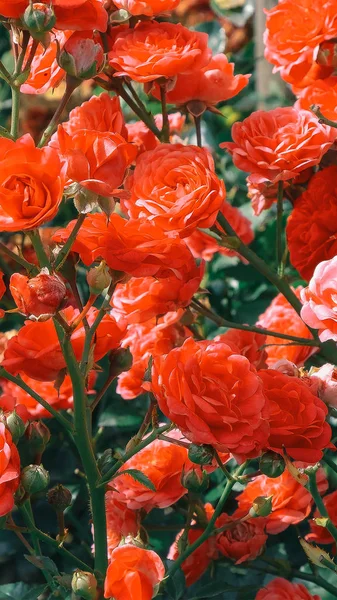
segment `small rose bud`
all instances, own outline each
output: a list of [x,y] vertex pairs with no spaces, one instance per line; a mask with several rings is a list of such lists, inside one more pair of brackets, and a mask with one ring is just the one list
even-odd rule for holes
[[37,493],[43,490],[49,483],[49,474],[42,465],[29,465],[22,470],[21,477],[21,483],[25,491],[30,495]]
[[129,349],[120,348],[110,353],[110,361],[109,376],[117,377],[119,375],[123,372],[127,371],[132,367],[133,357]]
[[183,474],[181,481],[183,486],[189,491],[193,493],[201,493],[206,491],[208,487],[209,483],[209,476],[205,470],[201,470],[197,471],[193,469],[192,471]]
[[266,517],[270,515],[272,511],[272,496],[267,497],[261,496],[254,499],[252,507],[249,512],[250,516],[254,518],[257,517]]
[[11,433],[14,444],[18,444],[17,443],[24,433],[26,428],[25,423],[15,410],[7,415],[6,420],[7,427]]
[[285,468],[285,462],[282,456],[272,451],[268,451],[261,456],[259,466],[261,472],[271,478],[276,478],[280,476],[284,472]]
[[23,20],[25,24],[29,30],[32,34],[37,33],[44,33],[49,31],[55,26],[56,18],[54,12],[51,6],[41,3],[37,2],[29,5],[25,11],[23,16]]
[[95,41],[92,32],[83,32],[79,31],[72,34],[65,44],[58,57],[58,65],[65,70],[67,74],[78,79],[90,79],[96,76],[102,68],[104,63],[104,52],[101,44]]
[[188,451],[188,457],[190,461],[196,464],[201,465],[209,465],[212,463],[214,456],[214,451],[212,447],[208,445],[203,445],[191,444]]
[[49,274],[48,269],[42,269],[39,275],[30,279],[24,275],[17,273],[12,275],[10,281],[10,290],[14,300],[20,312],[32,318],[43,320],[47,319],[61,309],[66,300],[67,292],[66,286],[60,277],[55,274]]
[[97,582],[96,578],[92,573],[79,570],[76,570],[73,575],[71,584],[74,594],[86,600],[95,600],[97,592]]
[[28,426],[26,432],[26,437],[29,442],[32,449],[36,454],[42,455],[50,439],[50,431],[46,425],[41,421],[32,421]]
[[69,489],[68,489],[61,484],[58,485],[49,490],[47,494],[47,500],[50,505],[57,511],[61,511],[63,512],[66,508],[70,506],[72,502],[72,495]]
[[98,459],[97,464],[100,472],[103,477],[115,464],[116,464],[117,460],[114,455],[114,451],[111,449],[106,449],[103,453]]
[[106,264],[105,261],[101,261],[100,265],[89,270],[87,274],[87,282],[89,286],[90,293],[97,295],[104,291],[111,283],[111,277],[109,273],[109,269]]
[[87,214],[93,211],[98,205],[98,195],[95,193],[81,186],[77,191],[74,196],[74,205],[77,211],[81,214]]

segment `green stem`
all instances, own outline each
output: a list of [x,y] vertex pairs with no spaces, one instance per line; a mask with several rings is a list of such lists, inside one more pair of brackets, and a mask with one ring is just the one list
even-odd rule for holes
[[320,122],[334,128],[337,128],[337,122],[331,120],[325,117],[320,110],[320,109],[317,105],[313,105],[311,106],[310,107],[311,111],[317,116]]
[[4,244],[0,242],[0,253],[2,253],[6,255],[12,260],[26,269],[29,274],[37,274],[38,272],[37,266],[27,261],[21,256],[17,254],[12,251]]
[[137,103],[133,100],[121,85],[117,90],[118,95],[124,100],[133,111],[145,124],[154,134],[161,142],[161,132],[155,124],[152,114],[147,112],[146,110],[141,110]]
[[79,83],[78,81],[68,76],[66,80],[66,88],[63,96],[49,124],[45,130],[42,136],[38,145],[39,148],[43,147],[49,141],[57,126],[59,122],[71,96],[74,90],[78,87]]
[[60,412],[55,410],[51,405],[38,394],[19,377],[17,377],[9,373],[2,367],[0,367],[0,376],[9,381],[10,381],[22,389],[27,393],[42,406],[64,427],[71,432],[72,430],[72,426],[69,420],[62,416]]
[[323,460],[337,475],[337,466],[331,458],[326,455],[325,454]]
[[45,267],[50,269],[50,262],[47,256],[41,240],[40,234],[38,229],[34,229],[29,232],[29,235],[41,268]]
[[283,213],[283,180],[278,182],[277,207],[277,221],[276,225],[277,231],[276,256],[277,262],[278,275],[282,278],[284,274],[283,261],[283,250],[282,237],[283,229],[282,225]]
[[196,134],[197,141],[197,145],[200,147],[202,147],[202,142],[201,123],[201,117],[200,115],[196,116],[194,114],[194,119]]
[[65,262],[75,240],[78,232],[80,229],[86,217],[86,214],[80,213],[74,226],[69,236],[69,237],[60,251],[57,257],[55,265],[55,270],[59,270]]
[[318,490],[317,484],[316,471],[309,472],[309,478],[308,487],[314,501],[321,516],[322,517],[327,519],[326,528],[329,532],[337,544],[337,529],[330,519],[329,514],[325,506],[321,496]]
[[231,492],[237,477],[241,475],[247,466],[247,462],[238,467],[235,472],[232,480],[228,480],[224,490],[221,495],[214,512],[206,528],[201,536],[192,544],[188,546],[184,552],[183,551],[168,571],[165,581],[175,573],[186,559],[211,536],[214,531],[216,521],[222,512],[225,504]]
[[12,99],[11,123],[10,135],[16,140],[18,136],[19,126],[19,122],[20,100],[20,86],[16,86],[12,85],[11,89]]
[[162,110],[162,115],[163,123],[161,133],[161,138],[162,142],[167,143],[169,142],[170,131],[168,114],[166,96],[167,86],[166,82],[159,85]]

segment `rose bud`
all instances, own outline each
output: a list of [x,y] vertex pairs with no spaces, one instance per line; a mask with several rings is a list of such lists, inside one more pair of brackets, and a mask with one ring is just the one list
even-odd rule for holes
[[193,493],[201,493],[206,491],[208,487],[209,483],[209,478],[207,472],[203,470],[197,471],[193,469],[193,470],[185,474],[183,473],[181,481],[183,486],[189,491]]
[[41,421],[32,421],[28,426],[26,432],[26,436],[32,448],[33,452],[41,456],[43,453],[50,439],[50,431],[46,425]]
[[266,517],[270,515],[272,511],[272,496],[267,497],[261,496],[254,499],[252,507],[249,512],[250,516],[254,518],[257,517]]
[[9,430],[12,436],[13,443],[16,444],[25,432],[26,425],[22,418],[18,415],[15,410],[6,416],[6,423]]
[[284,472],[285,468],[285,461],[281,455],[272,451],[268,451],[263,454],[260,459],[259,467],[261,472],[265,475],[271,478],[276,478],[280,476]]
[[72,588],[75,595],[79,596],[85,600],[95,600],[97,592],[97,582],[96,578],[92,573],[79,570],[76,570],[73,575],[71,584]]
[[23,20],[25,24],[29,30],[33,35],[47,32],[51,30],[55,25],[56,19],[54,12],[51,6],[46,5],[42,3],[37,2],[29,5],[26,9],[23,16]]
[[65,70],[67,74],[78,79],[90,79],[96,76],[102,68],[104,63],[104,54],[103,49],[100,43],[95,41],[92,32],[83,32],[79,31],[72,34],[65,44],[58,57],[58,63],[61,68]]
[[72,501],[72,495],[69,489],[68,489],[61,484],[59,484],[48,491],[47,496],[47,500],[50,505],[57,511],[63,511],[71,505]]
[[49,474],[42,465],[29,465],[23,469],[21,475],[21,484],[26,492],[30,495],[37,493],[43,490],[49,483]]
[[59,276],[55,274],[50,275],[48,269],[42,269],[39,275],[31,279],[24,275],[17,273],[13,274],[10,279],[10,290],[14,300],[20,312],[31,318],[38,320],[46,320],[62,308],[65,302],[67,294],[67,290],[65,284]]
[[133,362],[133,358],[129,348],[120,348],[110,353],[110,362],[109,375],[110,377],[114,376],[116,377],[122,373],[129,370],[131,367]]
[[109,273],[109,269],[106,264],[105,261],[101,261],[100,265],[89,270],[87,274],[87,282],[89,286],[91,294],[97,295],[104,291],[111,283],[111,277]]
[[212,464],[213,459],[214,455],[214,451],[212,447],[208,445],[203,445],[191,444],[188,451],[188,457],[190,461],[196,464],[201,465],[208,465]]

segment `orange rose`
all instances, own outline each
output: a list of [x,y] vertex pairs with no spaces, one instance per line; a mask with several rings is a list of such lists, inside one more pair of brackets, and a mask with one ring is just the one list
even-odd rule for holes
[[[315,267],[321,262],[333,258],[337,252],[336,230],[337,208],[337,187],[336,183],[337,171],[337,166],[330,166],[314,174],[310,180],[307,190],[295,201],[294,209],[288,219],[286,231],[291,263],[299,272],[304,279],[308,280],[312,277]],[[320,202],[316,202],[319,196]]]
[[254,367],[258,369],[265,368],[267,356],[266,349],[262,347],[266,344],[266,336],[262,334],[249,331],[244,331],[233,329],[229,329],[228,331],[215,337],[213,341],[225,343],[230,346],[233,351],[246,357]]
[[0,0],[0,15],[7,18],[12,18],[16,19],[21,17],[29,4],[29,0]]
[[159,141],[152,131],[147,128],[143,121],[138,121],[133,123],[128,123],[126,126],[128,134],[127,138],[129,142],[133,143],[137,146],[139,154],[148,151],[150,151],[157,147],[160,143]]
[[[223,54],[218,54],[213,56],[208,64],[204,67],[189,74],[179,74],[172,90],[168,91],[167,98],[168,102],[175,105],[185,105],[192,101],[197,101],[201,103],[205,109],[227,100],[237,95],[248,83],[250,75],[234,75],[234,63],[229,63],[227,57]],[[160,91],[157,84],[152,92],[155,97],[160,98]]]
[[105,496],[107,527],[108,551],[110,555],[112,550],[118,546],[123,537],[131,536],[136,537],[138,533],[140,522],[139,513],[138,513],[127,508],[125,504],[116,500],[114,493],[110,491],[108,491]]
[[[113,479],[111,484],[114,489],[115,499],[123,503],[132,510],[142,509],[149,513],[153,508],[165,508],[177,502],[187,491],[180,481],[186,465],[190,465],[186,448],[161,440],[155,440],[127,461],[120,470],[121,475]],[[135,469],[139,470],[150,479],[156,491],[154,491],[134,479],[128,474],[122,475],[123,471],[128,469]]]
[[309,110],[312,105],[318,106],[323,114],[325,118],[335,121],[337,118],[337,113],[336,109],[337,103],[337,76],[332,76],[325,79],[318,80],[302,90],[295,107],[307,110]]
[[209,152],[196,146],[185,146],[181,144],[161,144],[152,151],[141,154],[136,161],[136,168],[128,180],[127,185],[131,192],[131,197],[122,203],[131,218],[147,218],[166,231],[178,231],[183,238],[189,235],[198,227],[211,227],[214,223],[225,198],[225,188],[223,182],[219,180],[215,173],[213,160]]
[[275,578],[261,589],[254,600],[321,600],[320,596],[316,595],[312,596],[303,584],[294,583],[282,578]]
[[[50,318],[48,321],[38,322],[26,321],[24,325],[15,336],[10,339],[6,348],[2,365],[10,372],[14,374],[23,373],[30,377],[39,381],[54,381],[61,370],[65,369],[66,365],[53,322]],[[106,314],[97,329],[94,350],[94,362],[98,361],[108,352],[118,347],[123,336],[125,323],[121,322],[117,324],[114,318]],[[81,323],[75,330],[71,337],[71,342],[76,358],[80,360],[83,352],[85,337],[84,327]],[[65,319],[71,322],[78,316],[78,311],[69,306],[63,313]],[[90,326],[93,322],[97,314],[97,308],[91,308],[88,313],[87,319]]]
[[[30,70],[29,77],[21,87],[21,92],[28,94],[43,94],[52,88],[56,87],[61,83],[65,76],[65,72],[58,64],[57,59],[58,47],[62,48],[67,40],[71,35],[73,31],[57,31],[52,32],[50,42],[46,49],[40,42],[37,48]],[[33,41],[32,37],[27,50],[27,57],[28,57]]]
[[54,218],[61,204],[64,185],[64,171],[57,153],[53,148],[36,148],[33,140],[30,135],[25,135],[15,142],[4,138],[0,138],[0,228],[4,231],[16,231],[33,229]]
[[56,18],[56,27],[59,29],[82,30],[80,31],[95,30],[105,32],[107,28],[108,18],[107,12],[104,8],[104,4],[103,0],[52,0],[52,3]]
[[[270,478],[265,475],[260,475],[250,481],[243,491],[236,499],[238,502],[239,510],[243,515],[248,513],[255,499],[259,497],[268,497],[272,496],[272,512],[266,519],[266,532],[269,534],[277,534],[285,530],[291,525],[295,525],[301,522],[310,515],[313,504],[313,500],[309,491],[303,486],[290,474],[288,470],[285,470],[282,475],[276,478]],[[328,488],[328,484],[324,470],[321,467],[316,474],[317,483],[320,494],[325,493]],[[299,468],[303,464],[298,462],[294,464]]]
[[232,128],[232,134],[233,142],[227,142],[220,144],[221,148],[227,149],[232,156],[235,166],[240,169],[251,173],[250,180],[254,185],[265,181],[276,182],[281,180],[285,181],[293,178],[301,172],[312,166],[319,164],[323,156],[330,148],[336,137],[336,131],[320,122],[311,112],[288,107],[282,107],[267,111],[258,111],[254,112],[242,122],[236,122]]
[[149,22],[140,22],[134,29],[119,33],[112,50],[109,54],[109,65],[116,70],[115,76],[126,76],[135,81],[146,83],[161,78],[169,79],[181,73],[196,71],[206,65],[210,61],[211,50],[207,47],[208,36],[204,33],[191,31],[179,24],[153,21]]
[[266,520],[260,517],[251,519],[235,524],[235,521],[242,515],[237,512],[230,516],[224,512],[216,521],[216,527],[221,528],[228,525],[228,529],[217,535],[216,540],[216,544],[217,548],[221,554],[238,564],[255,559],[263,552],[267,539],[265,528]]
[[152,17],[174,9],[179,4],[180,0],[115,0],[114,4],[117,8],[127,10],[130,15],[138,16],[139,15],[146,15]]
[[60,310],[61,306],[65,304],[66,300],[67,290],[63,281],[58,275],[46,273],[42,270],[39,275],[30,279],[24,275],[15,272],[10,279],[10,290],[14,300],[20,312],[28,316],[47,319]]
[[163,413],[178,426],[184,435],[193,442],[199,444],[209,444],[224,452],[231,452],[240,458],[258,456],[266,443],[268,436],[267,407],[260,380],[255,369],[246,358],[232,351],[231,347],[221,342],[203,341],[197,342],[189,337],[180,348],[173,349],[165,356],[154,356],[152,375],[152,390]]
[[250,177],[247,177],[248,198],[251,200],[252,208],[256,216],[260,215],[264,210],[268,210],[273,204],[277,202],[278,187],[277,183],[272,184],[268,184],[268,182],[264,182],[256,184],[252,182]]
[[312,393],[306,384],[297,378],[289,376],[272,369],[258,371],[263,384],[263,389],[268,402],[270,414],[269,418],[270,432],[268,448],[282,454],[283,447],[291,458],[308,463],[318,462],[322,457],[324,448],[330,447],[330,442],[332,434],[330,425],[326,421],[328,410],[323,401]]
[[148,550],[129,544],[124,545],[114,549],[110,557],[110,561],[106,575],[104,591],[104,597],[109,598],[113,597],[116,600],[125,600],[128,598],[134,598],[138,600],[151,600],[165,574],[165,568],[160,558],[155,552]]
[[[326,528],[315,523],[315,518],[321,517],[321,514],[316,507],[314,518],[310,520],[310,533],[306,536],[306,540],[310,542],[314,542],[316,544],[334,544],[335,540]],[[324,505],[328,513],[330,521],[337,527],[337,490],[325,496],[323,500]]]
[[155,277],[135,278],[131,278],[126,284],[118,284],[114,292],[111,303],[114,309],[114,314],[118,313],[125,317],[129,323],[142,323],[148,320],[178,309],[186,307],[190,303],[193,296],[199,288],[204,271],[203,265],[198,266],[193,265],[192,271],[180,271],[175,274],[173,273],[166,278],[162,279],[156,279]]
[[[98,96],[93,96],[87,101],[83,102],[80,106],[76,107],[69,113],[69,117],[67,121],[62,123],[61,126],[71,137],[80,130],[86,130],[103,132],[118,133],[127,141],[128,135],[124,120],[124,116],[121,109],[119,96],[110,97],[108,93],[103,93]],[[56,133],[53,139],[58,138]]]
[[[312,339],[312,336],[308,328],[293,308],[282,294],[278,294],[273,300],[266,310],[259,318],[257,325],[275,332],[287,334],[306,339]],[[267,354],[267,365],[272,366],[280,360],[285,359],[299,366],[303,366],[304,362],[318,349],[310,346],[284,345],[280,345],[281,339],[271,336],[267,336],[266,341],[267,346],[266,350]],[[293,290],[299,299],[302,287],[300,286]]]
[[3,422],[0,422],[0,518],[11,511],[14,505],[14,494],[18,487],[20,474],[20,458],[17,449],[12,440],[12,437],[9,431],[5,426]]
[[[107,227],[107,219],[105,214],[101,213],[95,213],[87,216],[78,233],[72,247],[72,253],[78,253],[85,265],[89,266],[95,261],[94,252],[97,247],[97,241],[102,234],[106,233]],[[65,228],[57,230],[52,237],[52,241],[60,245],[65,243],[73,229],[77,221],[75,220],[69,222]],[[111,215],[112,218],[115,215]]]

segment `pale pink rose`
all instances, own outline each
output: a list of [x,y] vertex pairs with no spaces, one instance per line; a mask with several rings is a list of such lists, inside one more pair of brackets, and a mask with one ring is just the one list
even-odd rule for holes
[[310,281],[308,287],[301,291],[301,299],[303,303],[303,307],[301,311],[301,316],[304,322],[310,327],[318,330],[319,339],[323,342],[330,340],[337,341],[337,256],[331,259],[318,264]]
[[[327,363],[317,370],[315,370],[311,375],[311,371],[309,374],[310,375],[308,384],[313,392],[317,395],[327,404],[333,407],[337,408],[337,370],[334,365]],[[315,387],[317,391],[314,391]]]

